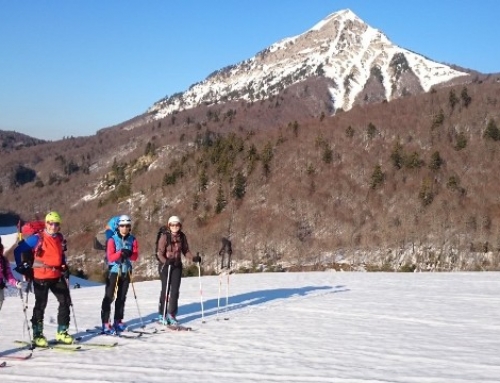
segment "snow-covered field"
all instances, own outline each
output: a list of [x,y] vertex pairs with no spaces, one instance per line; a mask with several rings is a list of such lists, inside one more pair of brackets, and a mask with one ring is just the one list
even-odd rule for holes
[[[184,323],[193,327],[196,331],[179,333],[169,332],[133,339],[120,339],[102,336],[88,336],[87,342],[120,342],[118,347],[107,349],[95,349],[69,353],[54,350],[36,351],[30,361],[7,360],[7,367],[0,369],[0,382],[163,382],[221,383],[226,382],[400,382],[409,383],[500,382],[500,273],[345,273],[323,272],[319,273],[286,273],[238,274],[230,276],[229,295],[229,310],[216,315],[219,280],[217,276],[201,277],[205,323],[202,323],[199,278],[186,278],[182,282],[179,319]],[[131,288],[128,295],[126,319],[131,327],[140,327],[140,311],[144,322],[155,317],[160,285],[159,281],[135,283],[137,301]],[[71,289],[79,335],[85,335],[85,329],[99,324],[103,286]],[[8,296],[0,313],[0,355],[11,352],[19,346],[12,341],[23,337],[23,313],[20,297]],[[45,332],[50,338],[55,335],[56,301],[52,295],[46,311]],[[222,284],[221,306],[225,304],[226,285]],[[29,297],[29,318],[34,300]],[[74,320],[70,330],[76,332]]]

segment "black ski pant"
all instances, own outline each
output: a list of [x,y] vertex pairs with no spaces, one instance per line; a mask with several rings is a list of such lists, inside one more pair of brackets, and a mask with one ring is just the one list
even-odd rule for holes
[[109,272],[106,282],[105,291],[105,295],[102,302],[101,311],[101,317],[102,323],[108,323],[110,318],[111,305],[115,300],[114,322],[123,320],[126,298],[130,282],[130,274],[114,273]]
[[[231,267],[231,253],[222,253],[221,256],[221,269],[227,268],[230,269]],[[225,261],[226,259],[226,263]]]
[[47,305],[49,292],[50,290],[54,295],[59,303],[57,321],[58,325],[69,327],[70,319],[70,311],[71,299],[68,285],[65,279],[63,278],[40,280],[37,279],[33,280],[33,288],[35,300],[33,311],[33,315],[31,320],[34,326],[42,324],[43,326],[44,317],[44,313]]
[[[168,265],[159,263],[158,270],[161,282],[161,291],[159,299],[159,314],[163,316],[165,308],[165,300],[167,294],[168,296],[168,305],[166,313],[176,316],[178,311],[178,303],[182,274],[182,264],[178,265]],[[167,288],[167,278],[169,285]],[[170,269],[170,277],[168,274]]]

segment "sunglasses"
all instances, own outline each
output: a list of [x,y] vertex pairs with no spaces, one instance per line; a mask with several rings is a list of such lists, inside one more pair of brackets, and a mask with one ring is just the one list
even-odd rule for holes
[[56,222],[47,222],[46,224],[50,226],[52,226],[56,227],[60,226],[60,223]]
[[173,227],[180,227],[180,224],[176,223],[177,224],[171,224],[168,226]]
[[119,225],[119,227],[122,227],[131,228],[131,225]]

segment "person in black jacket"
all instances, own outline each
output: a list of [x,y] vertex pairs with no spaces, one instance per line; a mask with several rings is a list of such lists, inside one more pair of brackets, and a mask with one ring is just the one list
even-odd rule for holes
[[[231,260],[232,252],[232,246],[231,241],[227,238],[223,237],[221,241],[222,241],[222,246],[219,252],[219,256],[221,257],[221,269],[231,269],[232,264]],[[225,262],[224,263],[226,257],[227,261]],[[226,256],[227,253],[227,258]]]

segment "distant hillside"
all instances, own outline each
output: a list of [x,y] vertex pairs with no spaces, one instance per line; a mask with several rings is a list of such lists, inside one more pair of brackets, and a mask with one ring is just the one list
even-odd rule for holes
[[[102,254],[92,249],[93,238],[111,215],[124,212],[132,214],[143,257],[136,274],[146,277],[155,273],[152,254],[158,225],[174,214],[182,215],[191,248],[205,255],[205,267],[213,267],[222,236],[231,236],[237,264],[248,266],[262,264],[307,267],[329,264],[356,267],[363,264],[380,269],[498,269],[500,217],[497,186],[500,182],[497,166],[500,156],[500,76],[478,76],[466,85],[456,85],[385,103],[355,107],[350,111],[328,117],[327,88],[321,79],[305,81],[265,101],[229,103],[213,107],[203,106],[129,129],[124,127],[106,129],[95,136],[62,140],[15,151],[2,156],[0,206],[7,206],[26,220],[56,208],[63,216],[63,231],[67,234],[72,262],[89,270],[101,267]],[[12,182],[17,163],[37,174],[32,181],[22,184]]]
[[24,134],[13,131],[6,131],[0,130],[0,153],[14,150],[18,150],[22,148],[29,147],[41,144],[46,142],[46,141],[31,137]]

